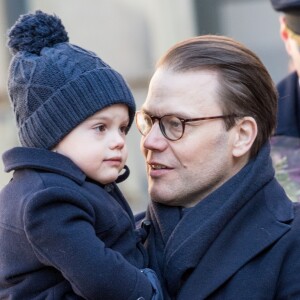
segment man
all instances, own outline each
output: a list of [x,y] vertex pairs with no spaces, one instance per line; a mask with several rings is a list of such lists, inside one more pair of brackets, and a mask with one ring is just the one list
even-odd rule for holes
[[225,37],[211,36],[202,36],[189,39],[175,45],[160,60],[151,81],[146,101],[136,116],[136,123],[142,135],[141,148],[146,161],[149,190],[151,201],[146,216],[151,223],[146,245],[149,253],[150,265],[159,275],[164,288],[165,298],[182,300],[195,299],[300,299],[300,207],[289,200],[275,178],[270,155],[269,139],[275,127],[277,102],[276,90],[268,73],[255,54],[234,40]]
[[300,63],[300,0],[270,0],[275,10],[284,13],[280,17],[280,34],[295,71],[290,74],[280,82],[277,87],[279,94],[278,120],[277,122],[276,135],[281,135],[295,137],[300,137],[300,89],[299,85]]

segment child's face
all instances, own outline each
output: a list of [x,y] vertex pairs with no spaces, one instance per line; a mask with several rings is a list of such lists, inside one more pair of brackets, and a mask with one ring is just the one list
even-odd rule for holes
[[54,149],[59,153],[68,157],[90,178],[100,183],[105,184],[115,181],[125,164],[128,154],[125,139],[129,122],[128,109],[126,105],[120,104],[115,104],[99,111],[84,121],[71,131]]

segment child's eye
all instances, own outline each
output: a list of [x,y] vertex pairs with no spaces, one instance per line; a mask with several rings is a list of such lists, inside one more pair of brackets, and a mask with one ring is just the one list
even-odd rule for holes
[[121,133],[126,135],[127,134],[129,130],[129,126],[122,126],[121,125],[120,130]]
[[104,124],[100,124],[96,127],[95,128],[96,130],[100,132],[104,132],[106,130],[106,126]]

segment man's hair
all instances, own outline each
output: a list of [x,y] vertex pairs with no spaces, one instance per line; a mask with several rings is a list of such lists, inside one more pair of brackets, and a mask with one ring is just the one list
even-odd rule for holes
[[[256,155],[259,150],[272,134],[276,124],[277,104],[277,92],[273,82],[268,72],[260,60],[255,54],[240,43],[228,37],[211,35],[204,35],[185,40],[176,44],[168,50],[166,54],[158,61],[157,68],[167,68],[177,72],[212,70],[218,74],[220,88],[218,92],[221,107],[224,114],[233,114],[239,116],[252,116],[256,121],[258,129],[258,133],[251,149],[251,156]],[[229,118],[224,120],[227,131],[235,124],[236,118]]]

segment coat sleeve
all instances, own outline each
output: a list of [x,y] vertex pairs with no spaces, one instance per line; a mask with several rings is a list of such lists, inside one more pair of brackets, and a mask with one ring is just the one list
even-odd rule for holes
[[24,211],[24,217],[25,231],[30,242],[38,258],[43,264],[51,266],[59,270],[62,274],[70,283],[75,293],[86,299],[137,299],[142,296],[145,299],[151,299],[152,293],[152,289],[151,284],[145,275],[138,269],[125,260],[121,254],[109,248],[97,237],[94,226],[93,208],[86,199],[80,199],[80,195],[74,195],[74,191],[58,188],[52,188],[52,191],[48,190],[37,193],[33,198],[29,200]]

